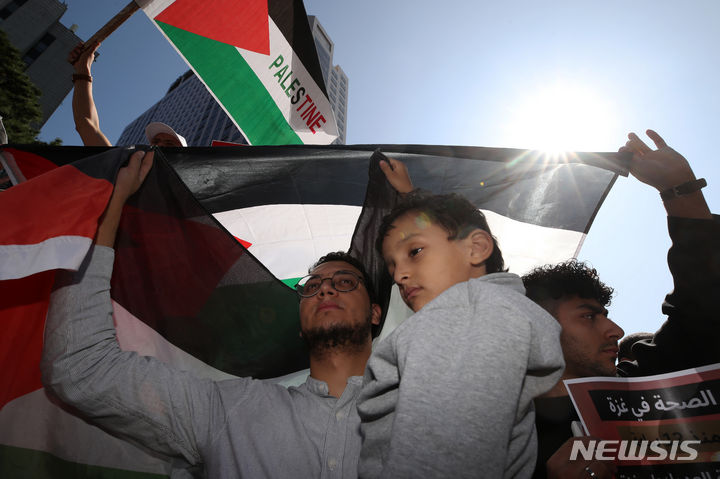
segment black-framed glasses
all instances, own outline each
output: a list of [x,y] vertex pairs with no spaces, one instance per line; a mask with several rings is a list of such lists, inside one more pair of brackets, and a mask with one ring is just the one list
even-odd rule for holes
[[319,292],[324,281],[329,280],[333,288],[339,292],[349,292],[354,290],[358,287],[359,283],[363,281],[362,278],[352,271],[341,270],[335,272],[332,276],[323,278],[318,275],[308,275],[302,278],[295,286],[298,295],[304,298],[308,298],[314,296]]

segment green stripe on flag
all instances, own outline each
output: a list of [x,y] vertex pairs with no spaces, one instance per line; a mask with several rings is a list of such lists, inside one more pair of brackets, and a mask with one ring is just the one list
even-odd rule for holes
[[0,477],[18,479],[35,479],[39,478],[68,479],[82,478],[105,479],[164,479],[170,477],[165,475],[124,470],[113,468],[89,465],[63,460],[49,453],[36,450],[0,445]]
[[297,278],[293,278],[285,279],[281,280],[284,284],[293,289],[295,288],[295,285],[300,281],[298,280],[303,279],[299,277]]
[[254,145],[269,145],[302,144],[301,140],[291,127],[262,83],[235,47],[198,35],[158,21],[157,24],[181,53],[238,124],[250,143]]

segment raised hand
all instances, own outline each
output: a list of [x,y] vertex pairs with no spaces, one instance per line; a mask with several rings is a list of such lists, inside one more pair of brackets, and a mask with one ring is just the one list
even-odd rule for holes
[[654,187],[660,192],[694,179],[695,175],[686,159],[673,149],[668,146],[660,135],[652,130],[647,130],[648,137],[652,139],[657,149],[653,150],[647,145],[633,132],[628,135],[629,140],[619,151],[629,151],[633,153],[630,172],[640,181]]
[[124,204],[129,197],[137,191],[144,181],[148,174],[152,166],[153,162],[154,152],[137,151],[131,155],[128,165],[119,170],[114,188],[112,201],[120,201]]
[[101,44],[97,42],[88,46],[87,46],[82,42],[75,46],[68,56],[68,61],[75,69],[75,73],[90,75],[91,73],[91,66],[95,58],[95,53]]
[[120,169],[117,176],[113,193],[107,208],[100,221],[95,241],[97,245],[113,247],[117,232],[123,207],[128,198],[137,191],[144,181],[152,167],[154,152],[137,151],[131,155],[128,165]]
[[[619,150],[633,153],[630,168],[630,173],[640,181],[653,187],[661,193],[675,187],[696,179],[695,175],[687,160],[675,150],[669,147],[661,136],[653,130],[646,130],[648,137],[652,139],[657,149],[653,150],[634,133],[628,134],[628,141]],[[687,194],[665,198],[663,202],[666,211],[669,216],[703,219],[708,219],[712,217],[708,206],[701,191],[697,190]]]
[[399,194],[406,194],[413,190],[413,185],[408,172],[406,165],[400,161],[389,157],[387,157],[387,161],[380,161],[379,165],[386,177],[388,181]]

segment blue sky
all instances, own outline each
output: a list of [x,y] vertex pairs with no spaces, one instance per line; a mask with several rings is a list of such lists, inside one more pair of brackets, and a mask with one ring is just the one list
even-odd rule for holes
[[[705,195],[712,210],[720,204],[720,171],[716,142],[720,120],[720,57],[720,3],[715,0],[649,0],[590,2],[564,1],[522,1],[488,2],[449,0],[431,3],[401,0],[386,1],[305,0],[307,13],[316,15],[335,43],[335,60],[349,76],[349,97],[347,143],[408,143],[614,151],[624,143],[627,132],[653,128],[690,161],[697,175],[708,179]],[[661,323],[660,303],[672,286],[666,263],[668,243],[664,210],[656,191],[632,178],[619,179],[598,215],[579,256],[595,265],[604,281],[617,289],[610,314],[628,333],[642,330],[655,331]],[[143,13],[137,13],[104,43],[93,71],[96,100],[104,132],[113,143],[127,124],[163,96],[171,82],[188,68]],[[61,22],[79,25],[78,36],[86,39],[126,4],[126,0],[67,0],[68,9]],[[62,138],[67,146],[81,143],[72,124],[70,95],[41,131],[41,139]]]

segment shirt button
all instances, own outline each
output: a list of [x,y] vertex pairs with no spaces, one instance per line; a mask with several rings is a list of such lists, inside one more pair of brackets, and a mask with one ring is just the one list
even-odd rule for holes
[[333,471],[335,470],[337,466],[337,462],[336,459],[332,458],[331,457],[328,461],[328,466],[331,471]]
[[344,416],[343,412],[339,411],[340,412],[337,412],[335,416],[336,416],[336,420],[339,421],[343,420]]

